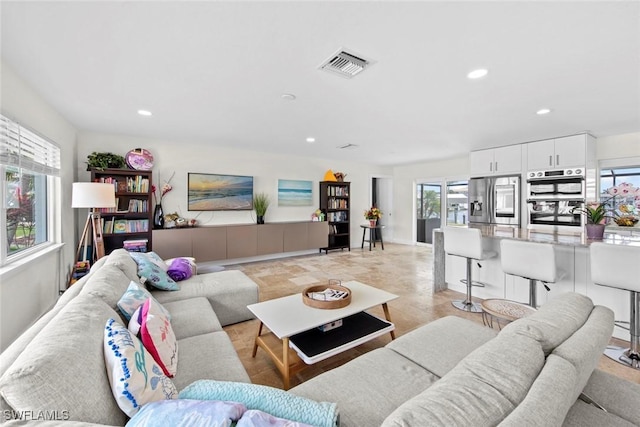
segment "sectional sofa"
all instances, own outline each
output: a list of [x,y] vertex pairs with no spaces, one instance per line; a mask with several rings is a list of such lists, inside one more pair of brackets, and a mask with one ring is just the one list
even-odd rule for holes
[[[595,369],[613,329],[613,314],[608,308],[593,305],[590,298],[569,292],[551,300],[532,316],[513,322],[499,332],[472,321],[452,316],[437,320],[399,337],[386,346],[367,353],[337,368],[322,374],[290,390],[290,395],[339,404],[340,425],[347,427],[392,426],[631,426],[640,424],[640,385],[628,382]],[[102,337],[107,319],[120,317],[115,305],[130,281],[137,279],[135,263],[125,251],[115,251],[96,264],[88,275],[65,292],[55,306],[0,355],[0,394],[4,421],[19,413],[48,411],[60,419],[52,422],[10,420],[8,425],[124,425],[128,419],[115,403],[106,377]],[[179,343],[178,373],[172,381],[180,391],[196,380],[210,379],[248,383],[249,378],[222,326],[251,318],[246,306],[258,300],[258,287],[239,271],[226,271],[197,276],[181,283],[181,290],[173,292],[154,291],[153,295],[171,314],[171,322]]]
[[[126,325],[116,305],[132,280],[139,281],[136,263],[126,251],[119,249],[100,259],[85,277],[74,284],[61,296],[56,305],[6,349],[0,356],[0,403],[4,420],[23,414],[30,418],[49,410],[49,417],[58,419],[50,425],[73,421],[107,425],[124,425],[128,419],[115,402],[107,376],[103,352],[103,336],[106,322],[110,318],[119,319]],[[251,382],[223,326],[250,319],[254,316],[245,306],[258,302],[258,286],[240,271],[228,270],[195,276],[180,283],[179,291],[152,291],[153,296],[170,312],[172,328],[178,341],[179,352],[177,374],[172,380],[178,391],[199,379]]]

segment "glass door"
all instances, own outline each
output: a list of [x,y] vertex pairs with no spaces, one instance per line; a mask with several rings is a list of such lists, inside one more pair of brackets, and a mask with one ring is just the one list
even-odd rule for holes
[[418,183],[416,186],[416,200],[417,236],[417,242],[432,244],[432,230],[441,226],[442,187],[441,183]]

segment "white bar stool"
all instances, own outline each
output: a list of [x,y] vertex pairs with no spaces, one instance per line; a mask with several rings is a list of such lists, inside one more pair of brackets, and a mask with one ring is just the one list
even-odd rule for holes
[[501,266],[503,271],[507,274],[522,277],[529,280],[529,305],[534,308],[537,308],[537,293],[536,282],[541,281],[548,292],[550,290],[547,283],[555,283],[556,279],[555,247],[551,244],[537,243],[508,239],[504,239],[500,241],[501,255]]
[[[630,331],[630,348],[626,349],[609,345],[605,351],[605,355],[618,362],[636,369],[640,369],[640,247],[625,245],[613,245],[598,242],[590,244],[590,262],[592,279],[595,284],[630,291],[630,322],[620,322],[616,321],[616,325]],[[629,327],[624,326],[620,323],[628,323]]]
[[480,286],[484,286],[484,284],[472,281],[472,260],[480,261],[486,259],[496,256],[496,252],[487,251],[483,251],[482,246],[482,237],[480,229],[457,227],[445,227],[443,231],[444,233],[444,249],[447,254],[466,258],[466,278],[460,281],[466,284],[467,290],[466,300],[456,300],[452,301],[452,305],[457,308],[464,311],[478,313],[482,312],[480,304],[472,302],[471,288],[475,285]]

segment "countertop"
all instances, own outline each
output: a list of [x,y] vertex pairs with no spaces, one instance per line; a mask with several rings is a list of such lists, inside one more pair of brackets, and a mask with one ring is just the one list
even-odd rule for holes
[[554,230],[522,228],[499,225],[470,225],[470,227],[480,229],[483,237],[494,238],[508,238],[540,243],[549,243],[558,245],[587,247],[594,242],[601,242],[618,245],[627,245],[640,246],[640,237],[618,234],[612,231],[606,230],[604,236],[603,240],[591,240],[586,238],[586,234],[583,230],[569,231],[558,231]]

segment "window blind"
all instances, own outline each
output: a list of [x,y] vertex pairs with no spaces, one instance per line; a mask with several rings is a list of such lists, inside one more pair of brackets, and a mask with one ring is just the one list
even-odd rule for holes
[[24,169],[33,172],[49,175],[58,176],[61,168],[60,151],[59,147],[4,116],[0,114],[0,164],[8,166],[12,166]]

